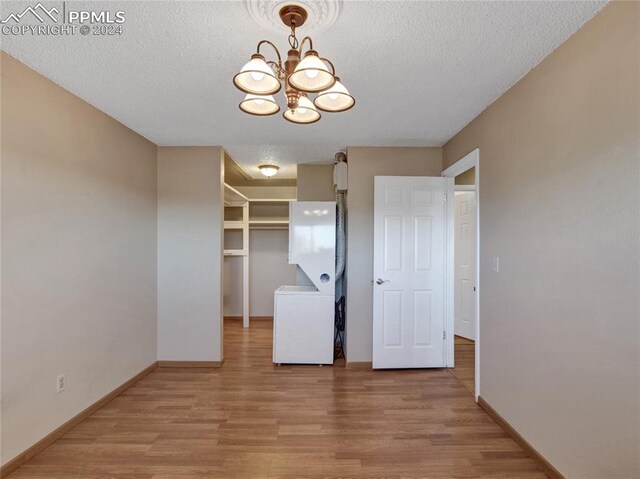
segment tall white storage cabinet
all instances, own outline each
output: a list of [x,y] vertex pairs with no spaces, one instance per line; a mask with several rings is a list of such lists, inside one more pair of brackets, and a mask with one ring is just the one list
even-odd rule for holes
[[313,284],[309,285],[282,286],[275,291],[273,362],[277,363],[318,364],[333,364],[334,309],[335,301],[335,202],[296,202],[290,204],[289,245],[289,263],[298,265],[305,273]]

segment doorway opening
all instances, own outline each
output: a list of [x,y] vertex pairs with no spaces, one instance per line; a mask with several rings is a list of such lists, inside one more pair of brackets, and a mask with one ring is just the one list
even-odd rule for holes
[[230,337],[248,339],[249,327],[257,330],[253,335],[271,334],[274,306],[274,293],[282,284],[290,284],[295,281],[296,273],[295,266],[288,264],[289,203],[296,200],[296,180],[290,173],[287,178],[256,178],[258,167],[253,168],[253,177],[229,155],[225,153],[224,188],[223,275],[223,309],[225,325],[229,325]]
[[480,387],[479,362],[479,207],[479,151],[477,148],[443,172],[443,176],[455,179],[454,258],[454,349],[455,365],[452,372],[477,399]]

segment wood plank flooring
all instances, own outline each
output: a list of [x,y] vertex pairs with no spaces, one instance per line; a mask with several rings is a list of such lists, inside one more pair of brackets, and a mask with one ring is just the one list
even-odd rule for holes
[[271,321],[254,322],[249,330],[243,330],[239,321],[225,323],[225,365],[217,369],[159,368],[62,437],[11,475],[10,479],[73,479],[189,479],[204,478],[319,479],[338,478],[387,479],[432,478],[545,478],[536,464],[475,402],[466,387],[448,370],[411,370],[379,371],[311,366],[274,366],[271,362]]

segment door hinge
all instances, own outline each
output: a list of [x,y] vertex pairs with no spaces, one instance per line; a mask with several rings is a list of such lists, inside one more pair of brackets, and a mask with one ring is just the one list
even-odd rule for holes
[[445,204],[447,201],[447,193],[445,193],[447,192],[443,193],[443,200]]
[[443,340],[446,340],[446,331],[443,331]]

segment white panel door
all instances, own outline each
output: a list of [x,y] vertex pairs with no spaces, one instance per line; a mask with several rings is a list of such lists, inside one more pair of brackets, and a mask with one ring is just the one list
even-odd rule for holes
[[475,322],[476,314],[475,309],[476,303],[475,299],[476,289],[475,281],[476,273],[476,205],[475,192],[455,192],[455,262],[454,313],[454,328],[455,334],[471,340],[475,340]]
[[373,368],[420,368],[445,366],[445,348],[444,333],[445,329],[446,261],[446,189],[451,179],[436,177],[400,177],[376,176],[374,182],[375,186],[374,197],[373,362]]

